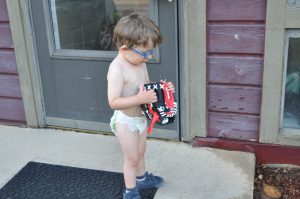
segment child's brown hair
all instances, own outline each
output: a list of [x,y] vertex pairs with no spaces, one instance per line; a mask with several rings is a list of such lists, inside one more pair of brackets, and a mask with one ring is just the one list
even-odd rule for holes
[[113,34],[113,39],[118,48],[124,45],[128,48],[131,48],[135,46],[141,46],[148,47],[149,43],[151,45],[152,43],[153,47],[155,47],[161,44],[163,38],[161,33],[157,25],[150,19],[145,15],[143,15],[134,13],[129,15],[128,15],[121,18],[116,25]]

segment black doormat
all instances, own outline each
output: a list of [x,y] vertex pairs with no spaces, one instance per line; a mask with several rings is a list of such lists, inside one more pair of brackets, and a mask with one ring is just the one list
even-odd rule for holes
[[[19,171],[0,191],[0,199],[121,199],[124,188],[125,188],[123,174],[119,173],[95,170],[48,164],[33,162],[29,162],[26,166]],[[143,199],[153,199],[157,189],[145,189],[140,192]]]

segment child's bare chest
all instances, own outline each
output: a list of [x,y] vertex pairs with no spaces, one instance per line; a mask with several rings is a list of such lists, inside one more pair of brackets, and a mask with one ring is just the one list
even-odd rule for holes
[[129,70],[124,73],[124,83],[123,94],[127,96],[138,94],[139,86],[142,85],[147,82],[147,73],[143,68],[136,70]]

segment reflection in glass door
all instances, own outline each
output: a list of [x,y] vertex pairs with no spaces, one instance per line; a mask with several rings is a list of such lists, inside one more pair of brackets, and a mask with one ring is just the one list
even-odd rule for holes
[[149,0],[83,0],[51,0],[51,11],[55,40],[55,45],[56,49],[68,49],[91,50],[99,50],[112,51],[117,50],[112,41],[112,37],[113,27],[122,16],[127,15],[133,12],[141,13],[149,15]]

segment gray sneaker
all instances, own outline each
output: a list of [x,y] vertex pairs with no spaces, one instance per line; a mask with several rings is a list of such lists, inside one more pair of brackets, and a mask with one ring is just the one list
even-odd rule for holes
[[126,188],[123,193],[123,199],[141,199],[141,197],[137,189],[135,189],[127,193],[126,192]]
[[140,189],[157,188],[161,187],[163,185],[164,181],[162,177],[158,176],[156,176],[151,173],[146,172],[145,175],[145,179],[142,181],[136,181],[136,188],[140,190]]

